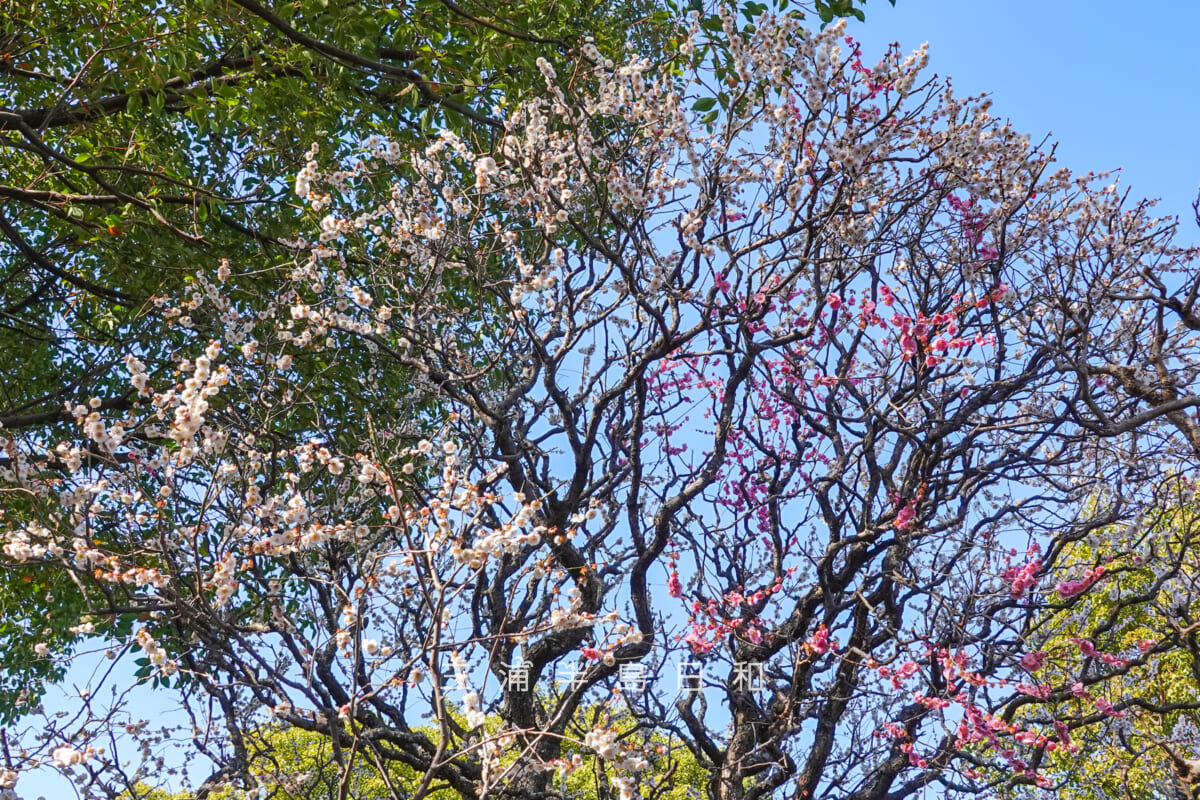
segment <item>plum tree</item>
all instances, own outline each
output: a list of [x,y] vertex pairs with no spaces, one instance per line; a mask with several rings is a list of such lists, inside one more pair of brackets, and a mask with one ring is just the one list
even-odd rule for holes
[[[6,558],[69,576],[88,612],[74,627],[171,693],[192,718],[182,740],[214,765],[193,791],[260,790],[253,745],[264,723],[322,738],[345,788],[367,767],[386,785],[392,767],[412,770],[415,787],[387,787],[391,797],[557,798],[577,747],[596,757],[585,791],[624,799],[671,790],[653,764],[659,736],[687,747],[713,800],[962,796],[1054,785],[1061,755],[1114,719],[1148,735],[1170,709],[1134,677],[1171,660],[1188,636],[1156,622],[1146,640],[1129,643],[1090,599],[1131,587],[1144,569],[1166,583],[1183,579],[1193,520],[1177,518],[1170,548],[1142,532],[1123,539],[1110,532],[1193,502],[1200,444],[1196,251],[1174,244],[1174,228],[1101,176],[1074,177],[977,99],[923,76],[926,54],[891,51],[870,67],[838,24],[809,32],[793,14],[764,12],[747,26],[724,7],[691,16],[671,62],[612,58],[585,43],[575,60],[552,54],[537,59],[538,90],[504,105],[502,129],[487,142],[442,129],[418,144],[373,134],[324,163],[314,145],[291,188],[317,221],[282,262],[216,262],[195,271],[190,292],[153,301],[162,343],[124,356],[129,408],[82,401],[68,409],[75,433],[59,442],[10,434],[5,491],[27,499],[3,535]],[[163,734],[142,723],[118,668],[64,721],[49,714],[12,731],[5,782],[42,760],[111,793],[132,791],[154,771]],[[315,376],[340,364],[358,371],[354,391],[332,399]],[[344,423],[358,391],[394,411]],[[1177,729],[1163,743],[1188,757],[1194,735]]]

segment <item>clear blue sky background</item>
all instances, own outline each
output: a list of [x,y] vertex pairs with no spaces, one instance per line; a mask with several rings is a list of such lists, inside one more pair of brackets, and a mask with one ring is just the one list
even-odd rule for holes
[[864,62],[873,63],[890,41],[898,41],[906,52],[930,42],[930,71],[953,77],[956,95],[988,93],[996,100],[992,112],[1036,140],[1049,133],[1059,144],[1058,161],[1077,173],[1122,167],[1121,184],[1131,190],[1131,198],[1160,197],[1159,215],[1179,215],[1184,242],[1200,242],[1191,207],[1200,185],[1200,0],[1168,0],[1156,3],[1106,0],[897,0],[894,8],[885,0],[867,0],[865,23],[852,22],[847,31],[863,43]]
[[[852,22],[848,31],[864,44],[864,59],[874,61],[893,40],[909,51],[928,41],[931,47],[930,71],[953,77],[958,95],[988,92],[996,99],[992,111],[1037,140],[1049,133],[1059,144],[1058,161],[1077,172],[1123,168],[1121,181],[1137,197],[1162,197],[1159,214],[1181,216],[1183,240],[1200,243],[1191,208],[1200,179],[1200,0],[1168,0],[1154,4],[1088,0],[898,0],[895,9],[885,0],[868,0],[866,23]],[[25,798],[76,796],[70,787],[45,774],[25,776],[19,787]]]

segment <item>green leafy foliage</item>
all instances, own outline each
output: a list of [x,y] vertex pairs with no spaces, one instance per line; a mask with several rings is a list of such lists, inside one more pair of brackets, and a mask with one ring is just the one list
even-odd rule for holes
[[[266,723],[258,729],[249,745],[254,751],[250,772],[257,785],[246,791],[223,785],[208,796],[214,800],[252,800],[262,787],[275,798],[329,798],[349,797],[365,800],[415,796],[424,775],[401,763],[390,762],[385,773],[353,744],[334,747],[328,734]],[[654,787],[654,796],[663,800],[696,800],[704,796],[706,772],[690,752],[666,734],[654,733],[644,739],[650,765],[644,775],[644,786]],[[579,741],[569,740],[564,743],[562,759],[573,767],[561,770],[554,783],[565,800],[592,800],[600,795],[599,788],[605,780],[602,759]],[[124,796],[132,800],[190,800],[191,793],[173,794],[160,788],[143,784]],[[424,796],[433,800],[454,800],[461,795],[445,785],[433,780]],[[491,718],[483,727],[483,736],[494,737],[501,733],[498,721]],[[629,719],[619,719],[613,724],[627,735],[636,735],[636,728]],[[515,763],[519,745],[514,745],[500,761],[502,767]],[[436,741],[437,729],[429,725],[415,729]],[[466,725],[465,718],[455,710],[450,715],[459,725]]]
[[[247,286],[292,254],[284,241],[312,225],[293,201],[292,181],[314,143],[337,152],[372,135],[382,135],[406,149],[421,142],[432,128],[447,127],[478,143],[496,135],[491,106],[507,97],[516,100],[542,79],[534,63],[543,54],[570,54],[582,43],[577,20],[593,20],[587,32],[603,52],[621,53],[627,43],[660,36],[665,19],[650,16],[640,0],[537,2],[525,0],[470,7],[432,0],[401,4],[312,0],[265,4],[214,0],[166,5],[152,0],[13,0],[0,16],[0,401],[2,432],[50,445],[78,440],[78,428],[63,408],[98,397],[105,409],[125,409],[138,401],[122,363],[128,355],[143,360],[153,375],[171,374],[173,354],[186,343],[209,339],[216,323],[199,315],[165,335],[152,319],[156,297],[187,295],[196,268],[212,271],[226,258],[248,273]],[[335,447],[401,418],[417,431],[424,407],[410,375],[399,371],[371,374],[368,349],[349,345],[317,358],[298,358],[289,373],[298,389],[288,415],[257,419],[253,393],[233,397],[222,410],[230,424],[252,424],[268,450],[316,436]],[[85,598],[29,568],[12,572],[0,582],[0,659],[8,666],[0,683],[0,719],[9,719],[61,671],[48,658],[28,659],[34,643],[63,656],[80,637],[66,628],[85,611],[104,616],[137,598]],[[22,521],[22,496],[0,496],[0,526]],[[247,290],[248,314],[267,308]],[[279,355],[286,343],[268,342],[263,356]],[[474,301],[465,291],[460,306],[470,309]]]
[[[843,18],[852,17],[860,21],[866,20],[865,13],[861,7],[866,4],[866,0],[815,0],[816,11],[823,24],[828,24],[836,18]],[[892,6],[896,6],[896,0],[888,0]]]
[[[1058,796],[1074,800],[1151,800],[1177,796],[1170,755],[1194,758],[1187,743],[1200,727],[1200,625],[1194,624],[1200,576],[1194,511],[1178,509],[1159,511],[1155,518],[1121,529],[1104,530],[1091,538],[1073,543],[1064,555],[1065,580],[1046,588],[1045,609],[1029,634],[1045,655],[1045,666],[1032,671],[1034,681],[1060,691],[1064,699],[1053,711],[1072,747],[1048,753],[1049,771],[1058,782]],[[1095,574],[1102,571],[1087,590],[1079,580]],[[1108,718],[1105,725],[1084,725],[1085,719]]]

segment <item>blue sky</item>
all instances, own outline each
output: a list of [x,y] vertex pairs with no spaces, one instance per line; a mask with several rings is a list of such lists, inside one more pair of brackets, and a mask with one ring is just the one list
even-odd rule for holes
[[885,0],[867,0],[865,23],[853,22],[847,31],[864,43],[864,62],[874,61],[890,41],[899,41],[905,52],[930,42],[930,71],[953,77],[956,95],[988,93],[996,100],[991,113],[1011,120],[1015,128],[1030,134],[1035,142],[1048,132],[1059,144],[1058,161],[1078,173],[1122,167],[1121,182],[1136,197],[1162,197],[1159,214],[1181,216],[1183,240],[1200,243],[1191,208],[1200,178],[1200,1],[1172,0],[1152,4],[1095,0],[897,0],[894,8]]

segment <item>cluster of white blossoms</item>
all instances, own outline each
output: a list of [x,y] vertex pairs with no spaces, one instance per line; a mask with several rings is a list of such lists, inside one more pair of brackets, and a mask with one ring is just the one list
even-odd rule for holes
[[463,711],[470,729],[482,726],[486,720],[486,716],[483,712],[479,693],[471,688],[468,676],[468,665],[466,659],[456,650],[451,656],[451,662],[455,677],[456,688],[464,693],[462,699]]
[[106,582],[145,589],[161,589],[168,585],[169,579],[158,567],[128,564],[117,555],[92,546],[87,539],[77,535],[71,541],[73,556],[72,565],[81,570],[90,571],[95,579]]
[[[606,198],[615,213],[638,213],[654,205],[668,206],[697,181],[703,186],[711,172],[732,187],[766,185],[796,210],[813,191],[807,175],[820,155],[812,150],[812,125],[823,131],[826,161],[864,184],[881,170],[892,150],[907,136],[880,136],[869,119],[850,126],[821,111],[833,84],[847,67],[840,43],[842,28],[839,24],[819,33],[800,35],[794,18],[767,14],[758,21],[751,41],[744,45],[738,35],[730,38],[734,72],[746,83],[764,79],[781,89],[777,96],[763,94],[769,136],[781,158],[719,151],[719,142],[740,133],[732,127],[707,136],[697,133],[693,111],[671,80],[650,79],[651,63],[636,59],[618,66],[599,58],[594,47],[588,49],[600,79],[595,94],[576,102],[565,99],[552,64],[539,60],[549,96],[524,103],[507,119],[507,131],[494,154],[475,155],[457,136],[444,131],[425,150],[403,153],[377,136],[366,143],[368,151],[391,166],[406,157],[418,176],[393,187],[390,200],[376,208],[358,208],[354,219],[327,218],[322,227],[325,239],[355,229],[373,232],[397,257],[398,266],[448,264],[440,239],[468,213],[487,213],[494,202],[552,235],[586,205],[580,191],[598,174],[605,176]],[[529,299],[550,310],[563,299],[555,292],[570,269],[571,258],[529,260],[515,231],[491,230],[521,277],[512,282],[510,301],[518,307]],[[861,80],[872,90],[907,94],[925,62],[925,52],[902,58],[888,55]],[[381,320],[357,318],[334,305],[300,311],[319,330],[380,331]],[[622,140],[616,149],[595,138],[592,126],[578,124],[581,113],[592,116],[616,116],[631,124],[633,143]],[[679,225],[687,246],[707,252],[712,247],[699,239],[712,210],[682,204]],[[870,232],[870,214],[830,220],[857,240]],[[474,174],[469,190],[446,178],[455,159]],[[306,167],[302,177],[306,190],[314,181],[337,182],[336,178]],[[365,312],[373,298],[361,287],[346,294]],[[681,154],[693,165],[691,176],[666,167]],[[791,92],[798,72],[812,97],[797,97]],[[659,292],[669,282],[655,277],[642,289]],[[733,18],[721,9],[727,37]],[[944,115],[959,112],[952,103],[941,110]],[[736,191],[728,196],[734,208],[740,203]],[[644,164],[658,164],[646,174]]]
[[[122,422],[114,422],[111,426],[106,424],[100,412],[102,401],[98,398],[91,398],[86,406],[81,404],[72,406],[69,402],[65,404],[65,408],[74,417],[77,424],[81,426],[86,438],[100,446],[102,452],[115,452],[125,438],[125,429]],[[66,448],[61,444],[59,453],[64,462],[73,472],[78,470],[82,464],[82,451],[77,448]]]
[[[78,569],[88,571],[98,580],[138,588],[156,590],[165,587],[168,581],[166,575],[156,567],[124,563],[118,556],[92,546],[84,536],[75,536],[70,539],[71,551],[65,548],[53,530],[32,520],[21,527],[0,532],[0,552],[15,562],[24,562],[48,559],[63,560],[70,551],[72,558],[66,562]],[[60,494],[63,504],[69,506],[77,503],[86,507],[92,503],[92,498],[107,488],[104,481],[82,487],[79,491],[66,491]]]
[[323,465],[333,477],[342,474],[345,468],[345,460],[336,455],[326,446],[318,440],[313,440],[297,447],[294,452],[297,464],[301,473],[311,472],[316,464]]
[[30,461],[29,456],[23,448],[19,447],[17,441],[13,438],[0,434],[0,452],[4,453],[9,462],[5,465],[0,467],[0,481],[16,484],[27,484],[30,473]]
[[236,578],[238,563],[237,557],[232,553],[226,553],[214,566],[211,578],[208,583],[208,587],[215,589],[214,604],[217,608],[224,608],[229,605],[237,589],[238,583]]
[[[363,286],[351,284],[343,271],[333,274],[334,290],[337,299],[330,304],[314,306],[295,298],[290,308],[291,319],[303,326],[296,332],[286,331],[282,337],[298,347],[323,344],[331,331],[343,331],[364,336],[384,333],[392,311],[388,306],[380,306],[372,316],[367,314],[376,300]],[[298,270],[292,274],[311,274],[309,270]],[[356,308],[350,306],[351,301]]]
[[[518,553],[522,548],[540,545],[546,532],[545,526],[531,524],[537,511],[534,503],[522,505],[509,521],[496,528],[478,527],[478,533],[469,546],[453,543],[450,550],[455,560],[474,570],[481,569],[489,559]],[[483,496],[468,499],[465,492],[455,501],[459,502],[484,503],[489,501],[498,502],[499,498]],[[434,509],[435,515],[442,510],[440,506]]]
[[4,554],[15,561],[22,562],[41,558],[49,554],[55,557],[61,556],[65,550],[55,542],[51,533],[48,529],[36,522],[30,522],[22,528],[6,532],[3,538],[4,543],[2,550]]
[[[172,456],[178,464],[190,463],[203,449],[209,452],[219,452],[224,446],[227,436],[224,432],[206,436],[204,443],[197,442],[197,436],[204,430],[209,408],[209,400],[231,381],[232,374],[227,364],[214,368],[213,363],[220,352],[220,343],[214,340],[209,342],[202,355],[196,358],[194,364],[187,360],[181,362],[180,371],[193,373],[178,387],[153,395],[153,404],[162,419],[173,409],[167,434],[179,447]],[[90,439],[111,450],[122,440],[124,432],[119,422],[106,428],[95,411],[80,417],[81,406],[73,409]],[[145,364],[135,358],[126,359],[126,365],[131,374],[131,381],[141,394],[146,394]]]
[[60,767],[66,767],[78,765],[83,763],[96,755],[96,751],[91,747],[81,750],[69,745],[62,745],[52,750],[51,757],[54,764]]
[[137,391],[140,397],[148,397],[151,393],[149,387],[149,376],[147,372],[145,363],[131,354],[126,356],[125,361],[126,368],[130,375],[130,383]]
[[616,768],[631,772],[640,772],[648,767],[649,763],[635,746],[624,744],[620,741],[620,735],[617,730],[605,727],[595,727],[585,735],[584,744],[596,752],[598,756],[612,763]]
[[360,484],[369,485],[374,483],[383,484],[387,483],[389,479],[387,471],[370,458],[362,454],[356,454],[357,471],[356,479]]
[[320,224],[321,230],[319,237],[320,242],[328,242],[341,237],[355,230],[354,222],[351,220],[342,219],[332,214],[323,217]]
[[159,669],[163,675],[171,675],[176,671],[177,667],[174,661],[170,660],[165,649],[161,647],[153,636],[146,628],[141,628],[136,633],[135,640],[140,649],[144,652],[151,665]]
[[636,787],[636,782],[633,778],[622,776],[612,776],[610,779],[613,786],[617,787],[619,800],[634,800],[639,797]]
[[[316,521],[306,524],[281,528],[271,525],[275,529],[267,536],[253,540],[248,549],[251,554],[277,557],[311,550],[331,542],[360,542],[366,539],[369,530],[368,526],[345,523],[325,523]],[[259,509],[263,519],[273,514],[274,498]],[[294,509],[289,509],[273,517],[280,523],[287,525]],[[241,530],[250,538],[262,532],[258,526],[250,526]],[[299,496],[294,496],[289,504],[298,507]]]
[[404,155],[404,150],[398,143],[377,135],[372,135],[363,142],[366,158],[378,158],[390,165],[398,163]]
[[500,169],[495,159],[491,156],[485,156],[476,160],[474,168],[475,176],[475,189],[485,191],[491,189],[492,179],[500,174]]
[[328,201],[328,196],[320,195],[312,189],[319,172],[319,168],[315,159],[319,151],[319,147],[315,142],[310,148],[307,154],[307,162],[297,175],[295,180],[294,187],[295,194],[308,201],[315,204],[322,204]]

